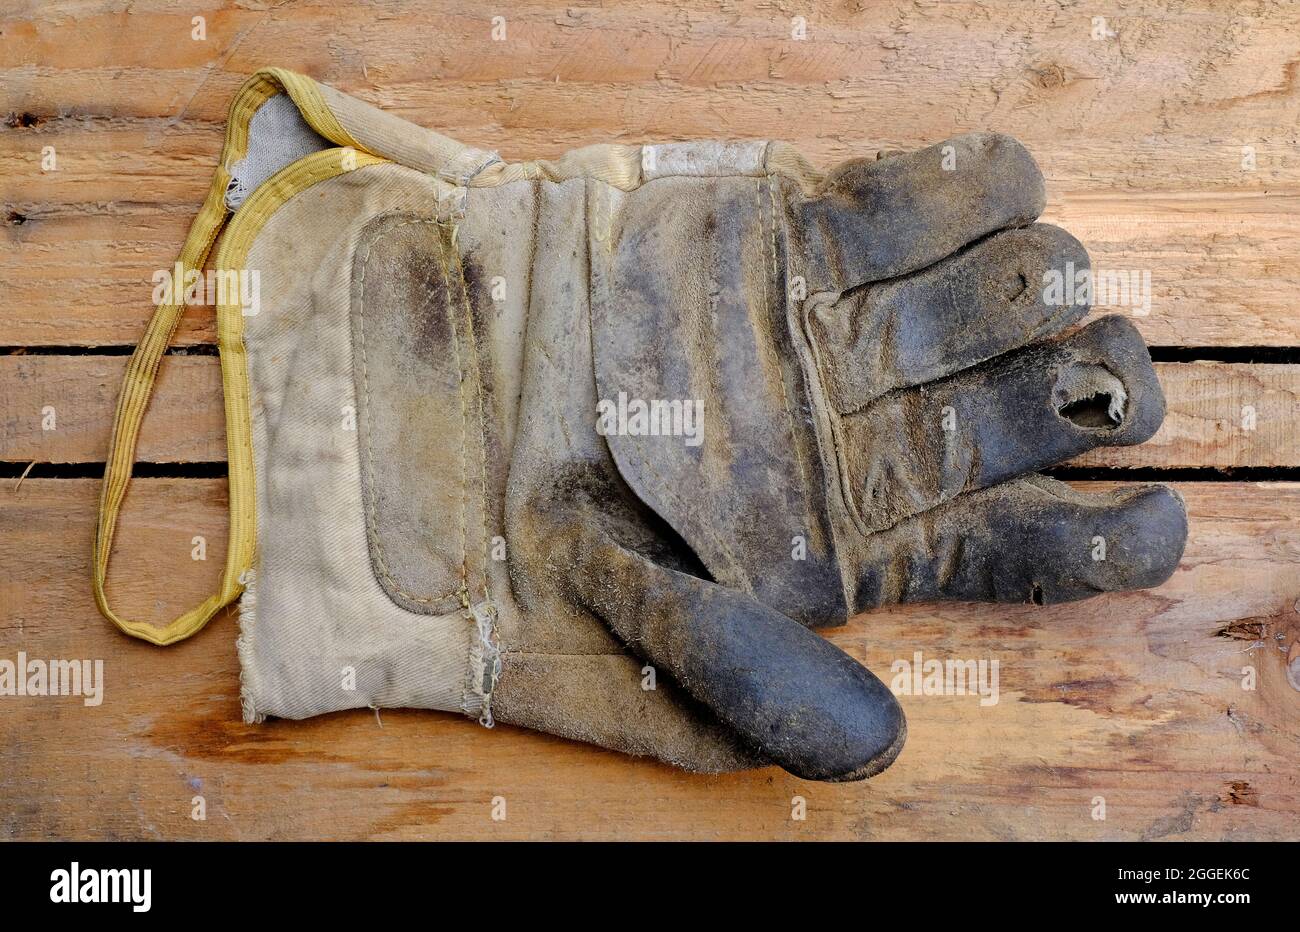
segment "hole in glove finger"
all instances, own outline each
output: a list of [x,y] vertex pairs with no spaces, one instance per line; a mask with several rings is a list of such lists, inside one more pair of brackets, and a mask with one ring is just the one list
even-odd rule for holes
[[968,491],[990,486],[1065,461],[1099,445],[1130,445],[1150,439],[1164,418],[1164,399],[1143,340],[1128,320],[1114,316],[1103,318],[1067,338],[1024,348],[943,380],[893,392],[841,421],[848,491],[865,531],[879,531]]
[[1081,244],[1066,231],[1045,223],[998,232],[919,272],[858,288],[834,303],[818,305],[809,315],[807,330],[830,403],[839,413],[851,413],[887,391],[939,379],[1027,344],[1056,335],[1082,318],[1089,308],[1083,303],[1048,302],[1045,284],[1050,274],[1089,269],[1089,257]]

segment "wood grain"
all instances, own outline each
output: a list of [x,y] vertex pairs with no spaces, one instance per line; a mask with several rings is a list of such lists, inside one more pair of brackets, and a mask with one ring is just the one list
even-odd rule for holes
[[1156,363],[1156,371],[1166,397],[1166,418],[1153,439],[1137,446],[1098,448],[1073,461],[1073,465],[1166,468],[1175,467],[1300,467],[1300,365],[1193,363]]
[[[55,463],[103,463],[107,455],[116,405],[129,357],[121,356],[0,355],[0,384],[6,388],[0,396],[0,461]],[[167,356],[161,366],[137,448],[137,459],[144,462],[224,462],[226,455],[222,386],[219,359],[208,356]]]
[[[1300,367],[1280,364],[1157,363],[1157,371],[1168,400],[1165,424],[1151,441],[1138,446],[1100,448],[1074,461],[1076,465],[1118,467],[1300,467]],[[18,356],[0,357],[0,384],[8,388],[0,400],[0,462],[93,463],[104,461],[126,356]],[[211,356],[170,356],[163,363],[137,453],[140,462],[223,462],[226,457],[219,360]],[[53,409],[56,429],[43,429],[47,413]]]
[[[9,345],[132,344],[149,312],[149,275],[170,265],[212,173],[230,98],[248,73],[269,62],[295,68],[412,120],[515,159],[550,156],[587,143],[728,137],[789,139],[822,165],[884,149],[917,147],[972,128],[1010,132],[1030,146],[1048,177],[1049,219],[1066,224],[1086,243],[1098,268],[1150,270],[1153,313],[1138,322],[1151,343],[1175,345],[1300,345],[1300,319],[1292,310],[1300,284],[1300,234],[1294,221],[1300,184],[1295,128],[1300,119],[1300,7],[1287,3],[1097,4],[1087,10],[1011,2],[801,3],[798,14],[763,3],[636,3],[592,10],[535,3],[511,5],[505,42],[491,40],[491,14],[472,3],[246,7],[211,0],[183,5],[159,1],[116,13],[54,3],[21,4],[0,32],[0,161],[10,167],[0,178],[0,279],[8,299],[0,305],[0,329]],[[187,314],[177,337],[180,343],[213,341],[211,320],[199,311]],[[45,145],[58,152],[58,171],[40,171]],[[193,15],[206,16],[207,39],[191,40]],[[807,19],[807,40],[790,38],[794,15]],[[1107,35],[1094,39],[1093,16],[1105,16]]]
[[[97,483],[91,480],[29,480],[18,490],[0,488],[0,565],[23,570],[0,579],[0,655],[104,660],[105,701],[90,709],[74,698],[0,697],[0,829],[6,837],[180,838],[1157,838],[1294,838],[1300,813],[1300,692],[1287,680],[1286,659],[1300,637],[1295,581],[1300,571],[1300,484],[1183,484],[1193,524],[1187,554],[1175,578],[1159,589],[1051,608],[952,605],[872,613],[833,635],[834,641],[884,676],[894,661],[913,657],[999,660],[999,702],[982,708],[976,696],[901,696],[910,723],[909,745],[895,767],[864,785],[823,785],[800,781],[775,769],[708,778],[504,726],[490,732],[458,716],[416,711],[337,714],[303,722],[240,723],[234,617],[220,617],[191,641],[163,650],[120,636],[96,615],[86,580]],[[121,611],[160,620],[206,595],[221,567],[225,501],[221,480],[138,480],[129,496],[113,567],[112,597]],[[205,563],[189,559],[196,533],[210,541]],[[494,796],[506,797],[507,820],[495,823],[489,814]],[[206,797],[207,821],[189,819],[195,795]],[[807,821],[790,819],[795,795],[807,799]],[[1243,667],[1256,668],[1257,688],[1242,689]],[[1092,818],[1096,796],[1106,800],[1106,820]]]

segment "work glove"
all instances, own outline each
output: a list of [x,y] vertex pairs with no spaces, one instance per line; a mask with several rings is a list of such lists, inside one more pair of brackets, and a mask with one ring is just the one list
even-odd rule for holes
[[1157,484],[1086,495],[1034,472],[1101,445],[1142,443],[1162,422],[1164,402],[1141,336],[1121,316],[1070,331],[1087,312],[1088,255],[1071,235],[1035,220],[1044,207],[1044,180],[1023,146],[1000,134],[967,134],[918,152],[846,162],[824,176],[778,142],[589,147],[553,161],[511,163],[421,129],[292,73],[272,69],[251,78],[234,104],[224,160],[181,260],[196,270],[221,227],[215,271],[259,280],[260,288],[217,301],[230,442],[232,542],[222,591],[163,630],[112,615],[102,582],[140,413],[177,307],[162,306],[127,375],[107,477],[96,556],[96,594],[105,613],[131,633],[162,643],[187,636],[243,590],[240,645],[245,718],[300,718],[344,708],[410,706],[462,711],[709,772],[775,763],[806,779],[855,780],[878,773],[899,755],[907,731],[900,705],[879,678],[811,629],[894,603],[948,599],[1048,604],[1163,583],[1179,562],[1187,530],[1181,498]]

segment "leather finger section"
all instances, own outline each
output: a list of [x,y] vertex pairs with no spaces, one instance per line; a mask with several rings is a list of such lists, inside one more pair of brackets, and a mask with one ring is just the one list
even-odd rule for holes
[[505,652],[502,671],[493,694],[494,715],[501,721],[638,756],[646,756],[696,772],[726,772],[772,765],[744,747],[737,735],[719,721],[711,711],[682,692],[670,679],[629,654],[555,655]]
[[1151,437],[1164,419],[1164,399],[1143,341],[1133,325],[1121,317],[1106,317],[1064,339],[1031,346],[940,381],[893,392],[840,422],[848,491],[864,531],[879,531],[962,494],[1060,463],[1097,446],[1137,444]]
[[1024,345],[1056,335],[1082,318],[1089,308],[1085,303],[1055,301],[1046,286],[1053,276],[1089,269],[1089,257],[1080,242],[1062,229],[1045,223],[998,232],[915,274],[862,286],[833,303],[816,305],[805,326],[830,403],[843,415],[856,410],[888,391],[942,378]]
[[707,706],[761,756],[806,779],[839,781],[868,778],[888,766],[901,750],[906,731],[902,710],[892,693],[880,680],[834,645],[785,616],[743,594],[659,564],[598,533],[588,538],[572,583],[576,600],[602,619],[637,652],[666,670],[693,698]]
[[818,194],[796,205],[796,227],[803,231],[810,293],[822,290],[838,291],[918,270],[997,230],[1031,223],[1042,211],[1046,201],[1042,175],[1026,149],[1011,137],[993,133],[977,133],[960,136],[927,148],[881,160],[853,159],[830,173]]
[[1187,517],[1182,498],[1171,488],[1160,485],[1127,486],[1101,493],[1084,493],[1044,476],[1031,476],[972,494],[895,527],[878,538],[876,552],[865,563],[858,577],[856,603],[858,611],[891,603],[947,600],[1051,604],[1082,599],[1104,592],[1156,587],[1168,579],[1179,565],[1187,535]]

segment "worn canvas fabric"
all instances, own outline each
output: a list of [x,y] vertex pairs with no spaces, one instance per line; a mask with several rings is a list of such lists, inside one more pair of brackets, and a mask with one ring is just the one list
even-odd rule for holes
[[231,490],[231,544],[221,591],[165,628],[116,616],[103,583],[141,417],[181,303],[161,306],[127,372],[107,470],[94,561],[99,608],[126,632],[162,645],[188,636],[241,593],[239,649],[245,719],[303,718],[348,708],[418,707],[513,723],[703,771],[778,764],[808,779],[861,779],[889,766],[906,738],[902,709],[877,677],[811,630],[887,604],[934,599],[1053,602],[1160,583],[1177,567],[1187,530],[1182,501],[1161,485],[1087,496],[1033,472],[1101,444],[1141,443],[1162,421],[1164,402],[1140,336],[1118,316],[1077,329],[1086,301],[1054,302],[1043,285],[1055,270],[1088,268],[1087,252],[1064,231],[1034,222],[1043,206],[1043,181],[1027,152],[1010,138],[980,133],[886,160],[853,160],[824,175],[780,142],[705,142],[589,147],[555,160],[512,163],[416,126],[294,73],[272,68],[252,77],[235,100],[221,165],[180,261],[256,285],[218,298]]

